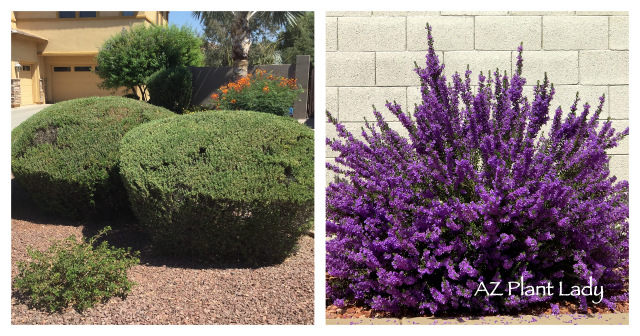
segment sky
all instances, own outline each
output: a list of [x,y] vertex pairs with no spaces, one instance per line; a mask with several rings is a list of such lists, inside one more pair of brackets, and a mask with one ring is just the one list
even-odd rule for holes
[[203,33],[203,28],[199,21],[198,21],[191,16],[192,12],[188,11],[169,11],[169,24],[174,24],[179,27],[185,25],[190,27],[195,30],[199,34]]
[[197,34],[203,34],[204,30],[201,23],[197,20],[193,18],[190,11],[169,11],[169,25],[173,24],[179,27],[185,25],[190,27],[195,30]]

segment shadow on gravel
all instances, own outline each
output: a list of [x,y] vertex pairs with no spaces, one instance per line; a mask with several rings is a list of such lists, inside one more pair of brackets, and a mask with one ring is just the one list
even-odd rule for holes
[[98,244],[105,240],[111,245],[120,248],[130,248],[134,251],[140,251],[141,264],[160,267],[203,269],[254,269],[277,265],[282,262],[257,265],[249,265],[238,263],[215,264],[201,260],[164,256],[153,251],[151,242],[148,236],[136,228],[137,224],[135,218],[128,216],[121,218],[93,218],[86,220],[71,220],[62,218],[42,212],[23,188],[12,177],[11,182],[11,219],[19,220],[44,225],[60,225],[82,227],[83,236],[88,238],[94,236],[105,226],[110,226],[112,230],[97,241]]
[[38,224],[78,226],[85,225],[82,222],[68,219],[54,217],[43,212],[37,207],[32,199],[29,195],[18,183],[16,179],[12,177],[11,182],[11,219],[26,221]]
[[[280,262],[256,265],[249,265],[241,263],[235,263],[231,262],[222,264],[184,257],[175,257],[162,255],[154,251],[149,237],[141,231],[125,227],[126,228],[113,229],[103,238],[98,239],[98,244],[105,240],[112,246],[123,248],[131,247],[132,251],[140,251],[140,258],[141,264],[158,267],[201,269],[256,269],[264,267],[275,266],[281,264]],[[109,224],[105,222],[105,225],[83,227],[83,236],[88,237],[96,235],[100,229]]]

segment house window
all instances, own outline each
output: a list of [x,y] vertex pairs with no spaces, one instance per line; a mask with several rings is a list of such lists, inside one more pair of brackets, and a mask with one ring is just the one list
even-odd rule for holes
[[71,71],[71,67],[54,67],[54,72],[69,72]]
[[93,17],[97,17],[97,12],[95,11],[80,11],[79,13],[79,17],[82,18]]
[[30,66],[26,65],[23,65],[22,67],[22,71],[31,71],[31,70]]
[[133,11],[122,11],[122,16],[135,16],[135,12]]
[[76,12],[72,11],[60,11],[59,14],[59,18],[75,18],[76,16]]
[[77,72],[88,72],[92,71],[92,67],[90,66],[76,66],[75,68],[74,66],[74,71]]

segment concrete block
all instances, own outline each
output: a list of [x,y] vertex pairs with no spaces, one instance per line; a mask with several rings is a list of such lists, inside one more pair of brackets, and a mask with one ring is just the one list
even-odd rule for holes
[[337,29],[338,25],[337,22],[338,18],[326,18],[326,51],[338,51],[338,40],[337,36],[338,32]]
[[475,18],[475,48],[478,50],[515,50],[522,42],[527,50],[539,50],[541,47],[541,24],[542,18],[539,16],[479,16]]
[[[333,116],[339,118],[338,99],[338,88],[336,87],[327,87],[325,91],[326,91],[326,110],[330,112]],[[322,113],[322,117],[324,117],[324,113]]]
[[375,60],[375,53],[371,52],[328,52],[326,55],[326,86],[375,86],[376,65]]
[[406,88],[407,92],[407,102],[406,106],[403,110],[404,112],[408,111],[413,115],[415,108],[415,104],[420,105],[423,103],[422,98],[420,87],[408,87]]
[[511,74],[511,51],[452,51],[444,53],[444,61],[446,65],[445,72],[448,79],[456,72],[460,73],[462,77],[468,66],[472,72],[471,79],[471,84],[476,84],[481,70],[486,76],[489,71],[493,72],[498,68],[502,74],[506,70],[509,75]]
[[326,14],[327,17],[337,16],[337,17],[358,16],[371,16],[371,11],[327,11]]
[[387,17],[383,19],[376,17],[343,17],[338,19],[338,45],[340,51],[402,51],[406,50],[406,18],[402,17]]
[[438,11],[408,11],[406,16],[408,17],[411,16],[436,16],[440,15],[440,12]]
[[609,18],[609,48],[616,50],[629,50],[629,16],[613,16]]
[[[426,62],[425,58],[426,53],[422,51],[418,52],[380,52],[376,53],[376,86],[415,86],[420,85],[420,81],[419,76],[414,71],[416,62],[419,66],[424,67]],[[442,52],[437,52],[441,61],[442,59]]]
[[340,121],[364,122],[365,116],[368,121],[375,121],[372,104],[382,114],[387,121],[397,121],[396,117],[388,110],[385,105],[387,101],[391,102],[395,101],[402,106],[406,106],[406,89],[403,87],[376,87],[372,88],[364,87],[341,87],[338,92],[338,108],[340,111]]
[[624,180],[629,180],[629,155],[611,155],[609,165],[610,175],[617,177],[619,181]]
[[401,17],[406,17],[409,12],[405,11],[373,11],[372,14],[372,16],[382,16]]
[[[539,81],[543,82],[545,71],[548,75],[549,81],[556,85],[565,84],[585,84],[580,81],[580,74],[578,70],[578,51],[528,51],[526,48],[523,54],[523,75],[527,80],[527,84],[534,85]],[[517,52],[513,52],[512,57],[512,71],[515,71],[517,56]]]
[[434,46],[436,50],[474,50],[474,18],[469,16],[456,16],[452,17],[432,16],[416,16],[407,18],[407,49],[410,51],[424,51],[428,50],[428,43],[426,25],[427,23],[432,26],[432,31],[434,39]]
[[452,15],[475,16],[493,16],[506,15],[509,13],[506,11],[441,11],[440,14],[449,16]]
[[543,49],[548,50],[574,50],[597,49],[608,49],[608,17],[604,16],[545,16],[543,19]]
[[624,11],[576,11],[576,15],[598,15],[617,16],[628,16],[630,12]]
[[613,119],[629,119],[629,87],[625,85],[623,86],[609,86],[609,95],[606,99],[609,101],[610,109],[609,116]]
[[576,11],[512,11],[508,12],[509,15],[522,16],[548,16],[569,15],[574,15]]
[[629,84],[629,51],[610,51],[606,50],[602,51],[580,51],[580,84]]
[[326,14],[327,17],[354,17],[371,16],[372,12],[370,11],[327,11]]

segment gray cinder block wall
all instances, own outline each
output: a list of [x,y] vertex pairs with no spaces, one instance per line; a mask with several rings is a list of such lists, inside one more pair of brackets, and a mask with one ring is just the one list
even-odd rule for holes
[[[477,80],[478,72],[498,69],[512,74],[515,68],[516,49],[522,41],[524,48],[524,75],[527,80],[528,95],[533,94],[533,85],[547,73],[556,90],[552,112],[559,104],[567,114],[578,90],[582,101],[596,107],[599,96],[605,93],[606,101],[602,118],[610,117],[616,130],[621,131],[629,125],[629,49],[629,12],[363,12],[326,12],[326,91],[327,109],[351,130],[359,134],[365,118],[373,120],[372,103],[398,130],[402,129],[396,118],[386,111],[385,101],[395,101],[413,111],[414,103],[420,103],[419,79],[413,70],[415,61],[423,67],[427,47],[426,22],[432,26],[436,49],[440,58],[446,65],[445,71],[448,78],[456,71],[463,73],[468,63],[473,72],[471,80]],[[620,179],[628,179],[629,142],[627,137],[618,147],[610,151],[611,158],[610,169]],[[335,128],[327,122],[327,137],[335,138]],[[327,147],[327,160],[332,161],[336,154]],[[327,172],[327,182],[334,180],[333,173]]]

